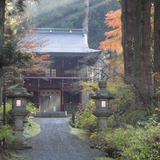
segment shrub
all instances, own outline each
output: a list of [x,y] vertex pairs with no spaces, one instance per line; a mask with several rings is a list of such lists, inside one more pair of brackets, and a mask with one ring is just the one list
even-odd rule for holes
[[[12,109],[12,104],[10,100],[6,105],[5,112],[6,110],[6,116],[8,117],[9,116],[8,111]],[[4,117],[3,116],[3,109],[4,109],[2,105],[0,108],[0,118]]]
[[1,126],[0,131],[0,139],[1,141],[4,137],[5,138],[9,140],[13,140],[12,141],[15,139],[15,135],[14,137],[12,133],[13,133],[13,131],[10,126],[6,125],[5,126]]
[[[0,140],[4,138],[12,140],[14,140],[15,137],[12,135],[13,131],[9,125],[4,125],[6,126],[0,126],[1,127],[0,130]],[[8,111],[12,109],[12,105],[11,101],[7,103],[6,106],[6,110],[5,108],[6,114],[6,116],[5,116],[8,123],[11,124],[12,120],[10,114],[9,116]],[[29,102],[26,106],[27,110],[29,110],[31,112],[36,112],[37,110],[37,108],[35,108],[34,104],[30,103]],[[3,119],[3,106],[1,106],[0,109],[0,119]]]
[[95,107],[94,101],[89,100],[86,104],[84,110],[82,111],[80,111],[76,113],[76,117],[75,121],[76,127],[80,127],[80,128],[88,130],[92,132],[97,129],[98,122],[98,118],[93,115],[93,110]]
[[108,131],[103,136],[103,138],[101,137],[103,140],[103,144],[104,148],[107,152],[112,151],[112,155],[111,153],[110,156],[114,157],[114,151],[117,151],[120,155],[119,159],[140,160],[156,160],[160,159],[160,123],[156,123],[154,116],[153,116],[146,122],[140,122],[138,126],[136,128],[130,125],[126,125],[125,127],[120,127],[113,131],[112,132]]
[[39,124],[35,123],[31,118],[26,118],[27,123],[24,123],[24,128],[23,135],[25,138],[29,138],[36,135],[40,132],[40,128]]
[[[116,127],[121,125],[121,123],[125,122],[131,124],[136,124],[137,122],[137,120],[139,120],[141,115],[146,115],[142,113],[143,111],[144,110],[139,110],[137,109],[142,109],[136,104],[135,99],[135,95],[134,90],[132,85],[127,85],[122,81],[121,81],[118,83],[113,85],[113,84],[107,87],[106,89],[110,91],[111,93],[115,93],[116,94],[116,98],[110,101],[110,109],[111,107],[112,111],[116,111],[116,114],[113,115],[115,116],[109,117],[108,121],[110,126]],[[98,87],[98,83],[93,83],[81,82],[81,86],[82,85],[84,89],[82,90],[87,91],[93,91],[93,92],[99,89]],[[135,114],[132,113],[134,112]],[[130,120],[131,118],[131,122]]]
[[99,134],[96,130],[95,132],[92,132],[91,136],[90,134],[90,139],[94,141],[97,141],[95,140],[99,139]]
[[117,84],[110,87],[107,87],[107,89],[111,92],[116,94],[116,98],[115,99],[110,101],[110,106],[115,109],[118,107],[120,108],[129,107],[133,101],[134,100],[134,96],[131,86],[129,85],[124,84],[124,82],[121,82]]
[[[11,117],[8,113],[8,111],[12,109],[12,104],[10,100],[6,105],[5,112],[5,117],[8,123],[9,122],[11,121]],[[3,119],[3,109],[4,109],[2,105],[0,108],[0,119]]]

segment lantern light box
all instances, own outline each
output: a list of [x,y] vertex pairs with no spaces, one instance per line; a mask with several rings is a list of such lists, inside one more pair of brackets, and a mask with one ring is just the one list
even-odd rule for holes
[[106,108],[106,101],[101,101],[101,106],[102,108]]
[[16,107],[21,107],[22,105],[22,100],[18,99],[16,99]]

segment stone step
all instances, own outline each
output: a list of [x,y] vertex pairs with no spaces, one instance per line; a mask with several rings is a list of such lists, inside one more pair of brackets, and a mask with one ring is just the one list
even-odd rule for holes
[[63,112],[35,112],[33,116],[36,117],[67,117],[67,112],[65,111]]

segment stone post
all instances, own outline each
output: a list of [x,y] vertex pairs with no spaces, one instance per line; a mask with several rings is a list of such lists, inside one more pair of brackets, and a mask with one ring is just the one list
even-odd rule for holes
[[6,91],[6,95],[8,98],[12,98],[12,108],[9,112],[9,113],[14,119],[14,136],[17,138],[12,142],[11,146],[12,148],[21,150],[24,149],[31,148],[31,146],[29,146],[24,142],[23,137],[23,121],[25,117],[25,116],[29,114],[29,112],[30,111],[26,110],[26,106],[27,100],[26,102],[27,97],[32,97],[33,95],[33,93],[29,94],[25,88],[23,88],[24,82],[22,78],[16,78],[15,83],[15,85],[8,87],[8,90]]
[[105,129],[107,129],[107,121],[108,117],[109,117],[113,114],[110,108],[109,103],[110,99],[114,99],[116,96],[116,95],[112,93],[107,90],[106,89],[106,81],[101,81],[100,80],[99,85],[100,90],[96,91],[96,93],[94,94],[90,94],[90,97],[95,100],[96,109],[93,112],[93,113],[97,118],[98,116],[99,123],[98,128],[99,126],[99,131],[101,131]]

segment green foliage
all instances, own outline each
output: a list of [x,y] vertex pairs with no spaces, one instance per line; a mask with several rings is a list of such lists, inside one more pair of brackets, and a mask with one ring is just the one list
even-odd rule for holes
[[30,113],[34,113],[39,111],[38,110],[33,103],[29,102],[28,104],[27,102],[26,109],[30,111]]
[[[10,133],[13,132],[11,128],[7,125],[6,126],[2,126],[2,128],[0,130],[0,139],[2,138],[1,136],[5,137],[3,138],[8,138],[12,140],[13,138]],[[12,105],[11,101],[6,104],[5,112],[6,110],[5,115],[6,113],[5,117],[7,122],[10,123],[12,121],[11,117],[8,113],[8,111],[12,109]],[[26,106],[26,109],[30,111],[32,113],[37,112],[38,110],[34,105],[34,104],[29,102]],[[3,106],[1,106],[0,109],[0,119],[3,119]]]
[[28,4],[27,12],[29,17],[30,17],[30,23],[36,25],[36,27],[47,27],[58,28],[62,27],[67,28],[65,27],[72,28],[82,28],[82,24],[84,17],[86,6],[81,0],[71,0],[65,1],[67,0],[62,0],[59,2],[58,2],[55,0],[50,1],[48,0],[42,0],[39,4],[37,3],[32,4]]
[[[156,122],[156,116],[154,115],[146,122],[139,122],[137,127],[136,128],[130,125],[126,125],[125,127],[120,127],[116,129],[113,131],[107,131],[103,136],[102,140],[104,148],[107,152],[112,151],[112,152],[116,150],[119,154],[120,155],[118,159],[125,160],[123,159],[136,160],[156,160],[160,159],[160,152],[159,154],[160,146],[160,133],[159,135],[160,129],[160,123]],[[115,155],[111,154],[110,156],[114,156]],[[143,127],[139,127],[143,125]]]
[[92,132],[96,130],[97,129],[98,121],[97,117],[94,116],[92,112],[93,112],[93,110],[95,107],[95,105],[93,101],[89,100],[86,104],[84,110],[82,111],[77,112],[76,115],[75,123],[77,127],[81,127],[80,128],[88,130]]
[[132,87],[129,85],[127,85],[123,82],[119,82],[121,83],[116,84],[109,88],[107,88],[109,91],[116,94],[116,98],[115,99],[110,101],[110,104],[112,108],[115,108],[119,107],[120,108],[125,106],[129,106],[133,103],[134,99],[134,95],[132,91]]
[[24,123],[24,128],[23,135],[25,138],[29,138],[34,136],[38,134],[39,134],[40,130],[41,132],[40,128],[40,125],[36,123],[30,118],[26,118],[26,122],[28,123]]
[[25,160],[26,159],[23,153],[19,151],[15,150],[10,150],[12,149],[6,150],[2,149],[2,151],[0,148],[0,154],[1,152],[0,156],[0,160]]
[[121,123],[125,123],[135,125],[141,118],[141,116],[146,116],[147,114],[146,110],[144,110],[141,106],[141,105],[136,99],[133,86],[131,85],[127,85],[123,83],[125,82],[120,82],[108,88],[107,86],[107,88],[109,91],[116,94],[116,98],[115,99],[110,101],[110,106],[114,112],[115,110],[116,112],[113,116],[109,117],[108,121],[110,126],[115,125],[113,126],[119,125],[119,126],[123,124]]
[[[9,101],[6,105],[5,112],[6,110],[5,115],[5,116],[8,121],[11,117],[8,113],[8,111],[12,109],[12,103],[10,102]],[[4,109],[2,105],[0,108],[0,119],[3,119],[3,109]]]
[[[40,126],[31,120],[32,119],[27,118],[27,123],[24,124],[24,129],[23,136],[27,138],[29,138],[36,135],[40,132]],[[23,154],[21,153],[10,150],[1,150],[1,147],[0,150],[0,159],[7,160],[12,159],[21,160],[25,159]],[[16,138],[17,137],[13,136],[14,131],[13,130],[9,125],[2,126],[2,124],[0,124],[0,140],[2,140],[4,138],[11,141],[15,140]],[[12,103],[10,102],[9,101],[6,105],[6,117],[7,121],[9,121],[11,117],[10,116],[8,113],[8,111],[12,109]],[[37,107],[36,109],[34,105],[35,104],[29,103],[26,105],[26,109],[30,111],[31,112],[35,112],[37,111]],[[0,119],[4,118],[3,117],[3,106],[1,106],[0,109]]]
[[[114,85],[110,87],[105,88],[111,92],[111,93],[115,93],[116,94],[116,98],[115,99],[110,101],[110,107],[116,109],[118,106],[119,108],[130,105],[132,102],[133,104],[134,96],[132,89],[132,86],[128,85],[127,86],[124,82],[120,82],[120,83]],[[83,81],[79,84],[83,86],[83,91],[95,91],[99,89],[98,84],[98,82],[89,83],[87,82],[83,82]]]
[[2,140],[4,138],[10,140],[12,140],[12,142],[15,138],[16,137],[12,135],[13,131],[10,126],[6,125],[5,126],[1,126],[0,129],[0,140]]
[[108,128],[109,127],[113,127],[116,122],[115,119],[114,115],[113,115],[109,117],[108,116],[107,123]]
[[[145,111],[139,107],[135,101],[135,96],[133,88],[131,85],[127,85],[122,81],[120,82],[115,84],[111,86],[106,88],[108,90],[112,93],[116,94],[116,98],[112,100],[110,100],[110,108],[114,111],[116,111],[114,115],[108,118],[108,126],[111,127],[116,127],[121,125],[121,123],[136,124],[139,119],[140,121],[140,116],[144,116],[147,114],[146,111]],[[99,89],[98,84],[97,82],[90,83],[81,81],[81,85],[83,86],[83,91],[95,91]]]
[[87,82],[81,81],[80,85],[83,86],[83,91],[96,91],[100,88],[98,86],[98,82],[89,83]]
[[94,141],[98,139],[99,137],[98,131],[97,133],[96,131],[92,133],[91,132],[90,139]]
[[63,24],[62,22],[61,28],[73,28],[73,22],[64,22]]

